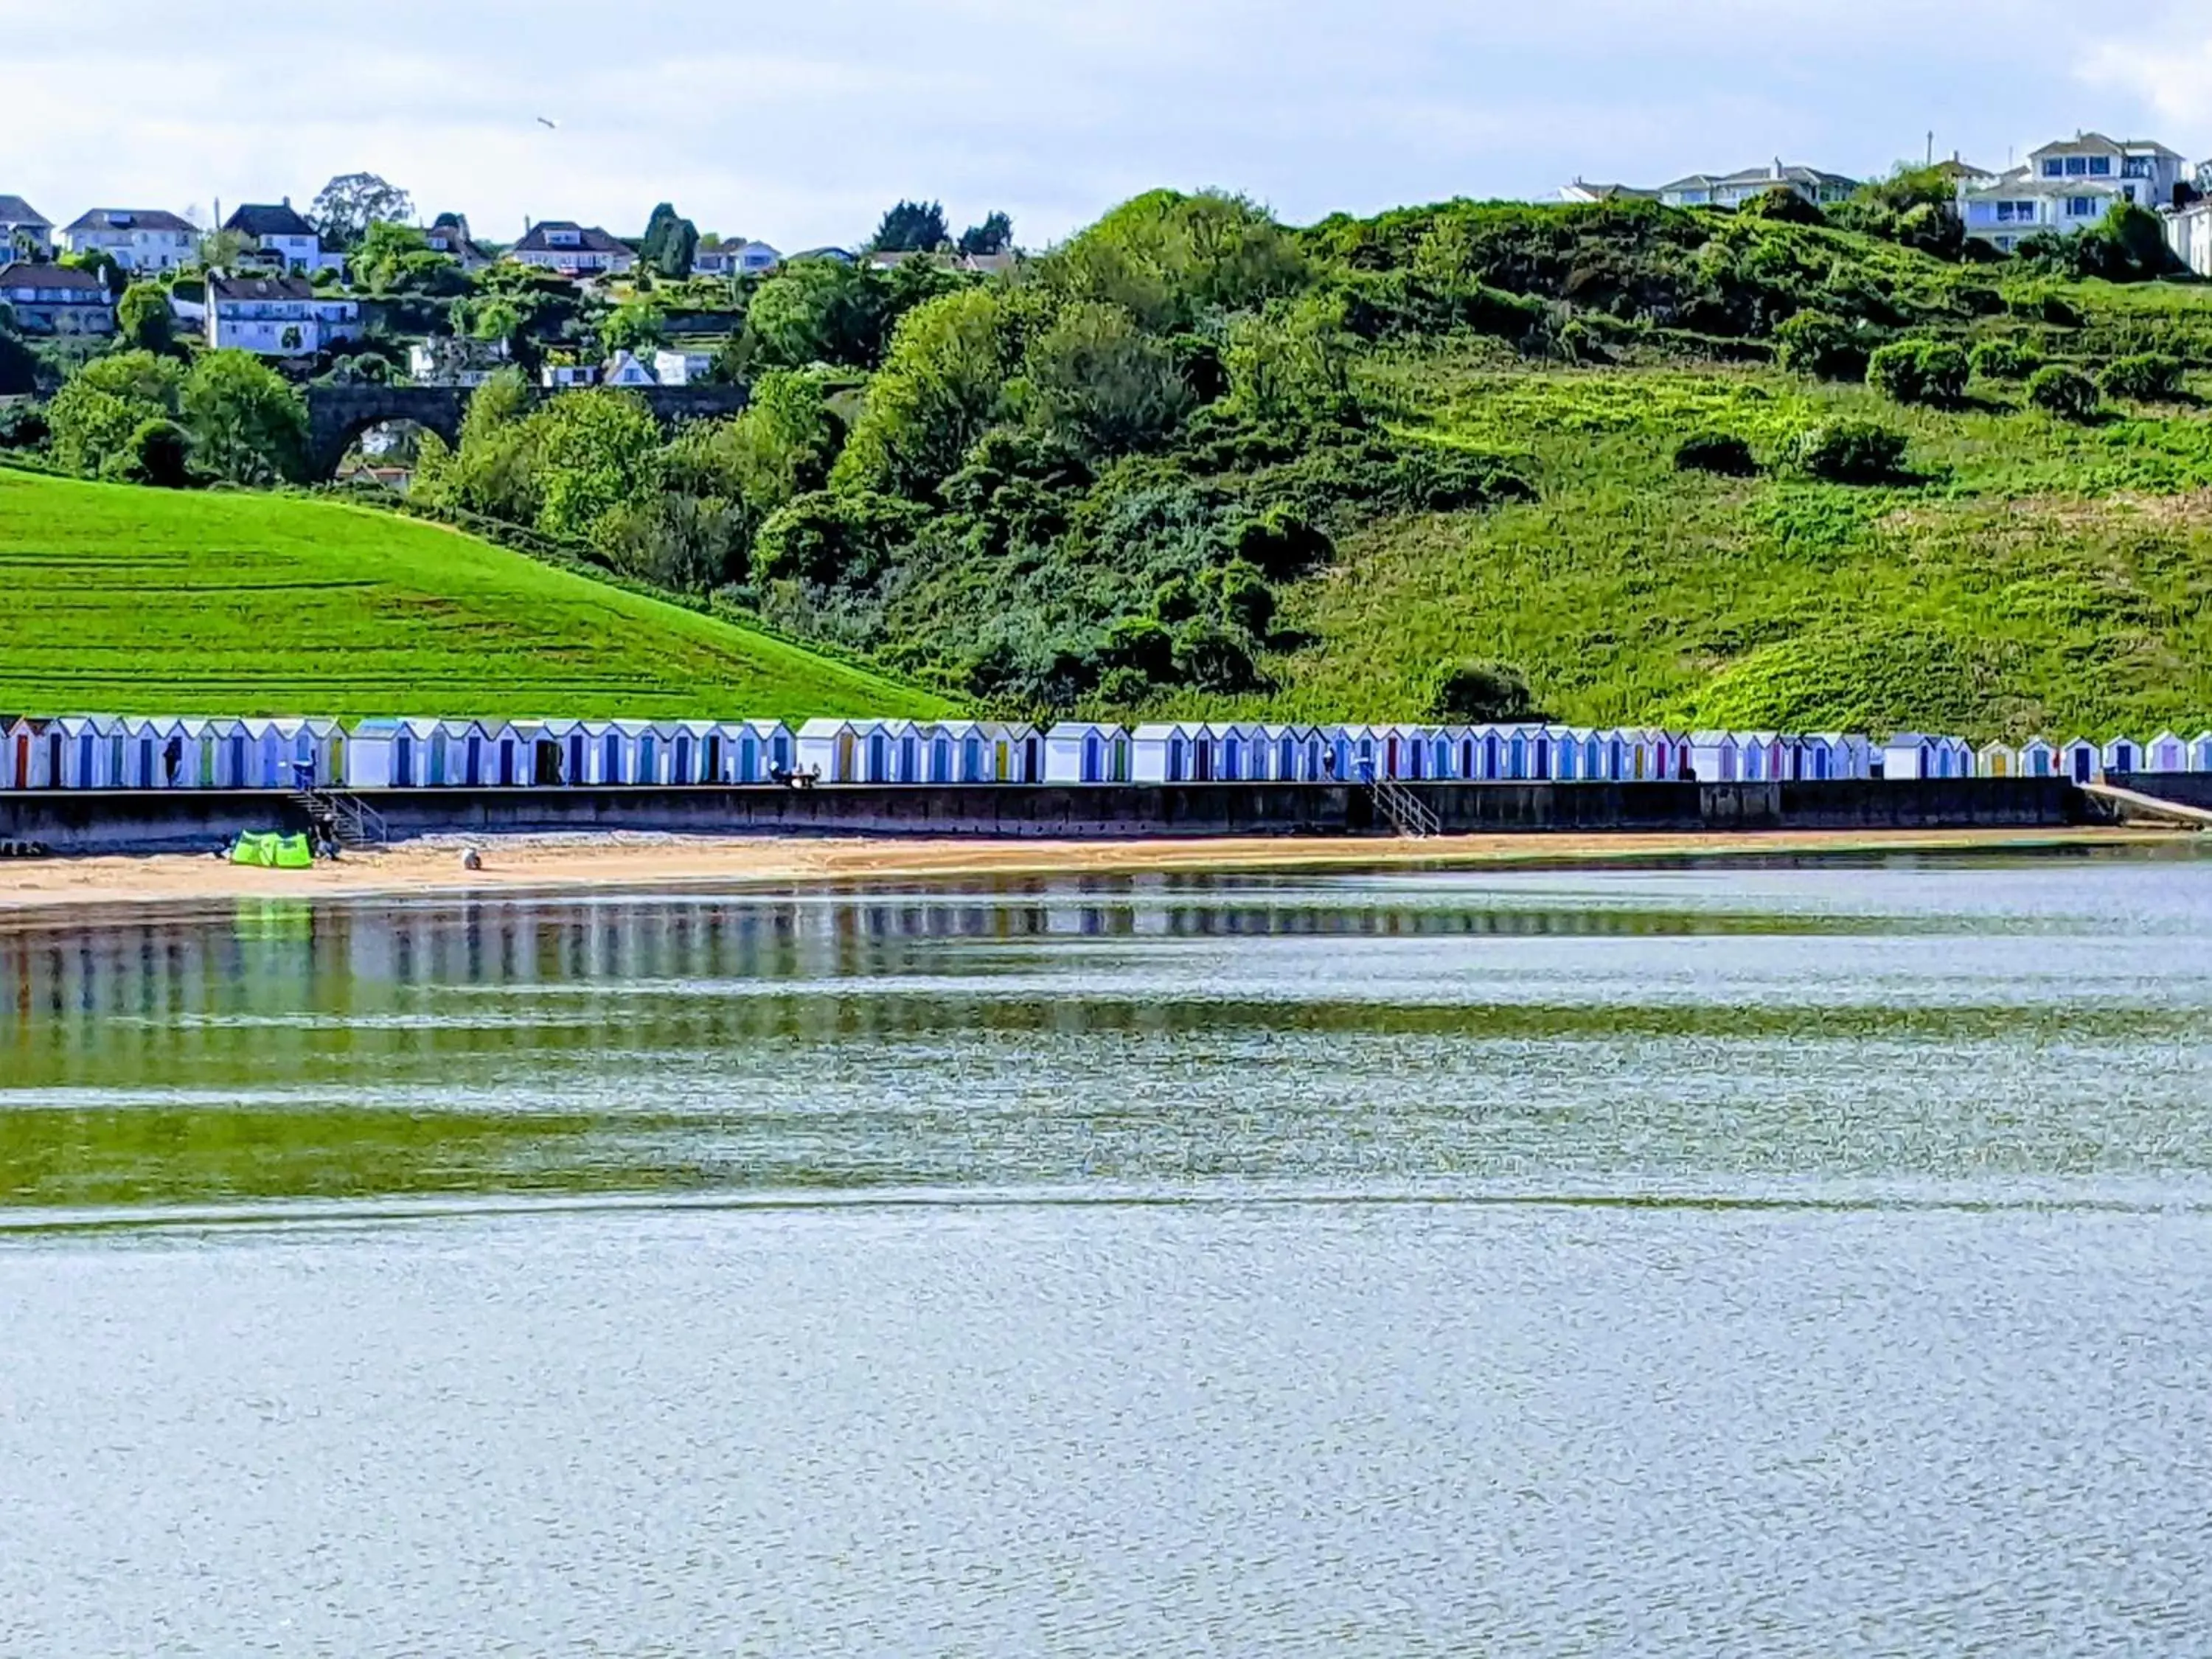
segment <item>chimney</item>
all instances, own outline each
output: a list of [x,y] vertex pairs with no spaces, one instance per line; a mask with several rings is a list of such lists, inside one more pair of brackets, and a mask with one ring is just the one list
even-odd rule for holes
[[1781,179],[1783,174],[1783,164],[1778,156],[1773,159],[1770,174],[1771,178],[1778,180]]

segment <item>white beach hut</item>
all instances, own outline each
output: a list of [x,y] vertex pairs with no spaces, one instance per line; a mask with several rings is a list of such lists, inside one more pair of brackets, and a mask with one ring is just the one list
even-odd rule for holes
[[2102,749],[2087,738],[2077,738],[2063,745],[2061,754],[2063,775],[2077,784],[2100,781],[2102,775]]
[[1735,782],[1740,776],[1741,747],[1737,736],[1727,731],[1710,730],[1690,732],[1686,744],[1689,764],[1698,780],[1704,782]]
[[789,727],[779,720],[748,720],[728,723],[724,728],[728,781],[739,785],[757,785],[775,781],[795,769],[796,738]]
[[18,791],[40,787],[33,781],[44,748],[42,723],[20,716],[0,718],[0,790]]
[[522,719],[512,724],[519,750],[517,775],[519,784],[537,787],[573,787],[586,781],[588,763],[588,740],[584,721],[570,718]]
[[52,722],[48,736],[50,748],[58,738],[61,748],[61,764],[54,787],[76,790],[89,790],[112,787],[112,766],[119,755],[119,747],[112,741],[112,729],[119,724],[112,716],[95,715],[67,715]]
[[2060,761],[2057,748],[2046,738],[2039,735],[2030,738],[2020,746],[2014,775],[2024,777],[2049,777],[2059,775]]
[[1999,740],[1991,740],[1980,747],[1976,755],[1977,775],[1990,778],[2008,778],[2021,775],[2021,763],[2018,750]]
[[855,722],[842,719],[817,718],[805,721],[797,731],[798,769],[802,773],[817,775],[823,783],[843,784],[860,781],[860,731]]
[[1129,731],[1121,726],[1088,722],[1058,722],[1044,733],[1042,782],[1062,784],[1109,784],[1129,781],[1131,775],[1131,745]]
[[1976,758],[1972,744],[1962,737],[1947,735],[1936,738],[1936,775],[1944,778],[1968,778],[1975,775]]
[[1194,747],[1200,730],[1183,722],[1140,723],[1132,733],[1131,750],[1133,781],[1152,784],[1192,781],[1194,767]]
[[2208,730],[2191,740],[2189,745],[2189,769],[2193,772],[2212,773],[2212,730]]
[[187,735],[184,721],[175,716],[127,717],[121,724],[124,750],[125,787],[138,789],[162,789],[191,787],[191,768],[187,754]]
[[2155,735],[2146,747],[2144,769],[2153,773],[2176,773],[2187,771],[2187,744],[2179,735],[2166,729]]
[[1899,732],[1892,734],[1882,746],[1881,756],[1883,778],[1892,781],[1912,781],[1936,776],[1937,756],[1936,740],[1929,735],[1916,732]]
[[2102,753],[2102,766],[2106,774],[2131,774],[2142,769],[2143,752],[2142,745],[2125,737],[2117,737],[2106,744]]

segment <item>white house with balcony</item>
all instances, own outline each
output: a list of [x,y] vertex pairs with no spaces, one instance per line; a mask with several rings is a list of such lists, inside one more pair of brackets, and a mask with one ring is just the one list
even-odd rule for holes
[[532,227],[509,251],[507,258],[574,279],[583,280],[624,274],[635,267],[638,258],[634,250],[600,228],[581,226],[571,222],[544,221]]
[[1988,179],[1961,179],[1959,194],[1959,212],[1966,234],[2009,253],[2024,237],[2041,232],[2073,234],[2100,222],[2116,204],[2127,203],[2154,210],[2169,208],[2185,176],[2185,159],[2178,153],[2153,140],[2115,140],[2092,131],[2031,151],[2026,164]]
[[98,252],[107,254],[125,270],[138,273],[161,273],[178,270],[193,263],[198,243],[198,228],[180,216],[163,210],[94,209],[79,216],[60,232],[60,240],[72,254]]
[[1654,192],[1664,204],[1677,207],[1714,206],[1734,209],[1776,190],[1788,190],[1812,204],[1825,206],[1844,202],[1859,186],[1858,179],[1806,166],[1785,164],[1778,157],[1766,166],[1721,175],[1692,174],[1662,185]]
[[340,341],[359,337],[361,309],[357,301],[341,294],[326,293],[298,276],[228,276],[216,273],[208,278],[205,306],[208,343],[213,348],[240,349],[270,357],[309,357]]

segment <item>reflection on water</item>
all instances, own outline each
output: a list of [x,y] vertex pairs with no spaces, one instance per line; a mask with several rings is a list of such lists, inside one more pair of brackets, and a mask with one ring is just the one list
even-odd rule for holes
[[2212,862],[2112,860],[1579,875],[1011,883],[964,889],[240,908],[226,916],[0,930],[0,1653],[759,1652],[763,1654],[2191,1653],[2211,1650]]

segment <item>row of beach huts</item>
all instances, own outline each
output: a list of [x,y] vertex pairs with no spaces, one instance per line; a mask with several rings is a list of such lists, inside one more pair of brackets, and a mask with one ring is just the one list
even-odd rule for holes
[[1628,781],[1687,779],[1714,782],[1988,777],[2060,777],[2087,783],[2109,774],[2212,772],[2212,730],[2197,735],[1972,745],[1962,738],[1905,732],[1878,741],[1858,734],[1595,728],[1539,724],[1486,726],[1056,723],[1048,727],[988,720],[854,720],[693,721],[379,718],[357,720],[83,716],[0,718],[0,790],[533,788],[799,784],[916,785],[1437,781]]

